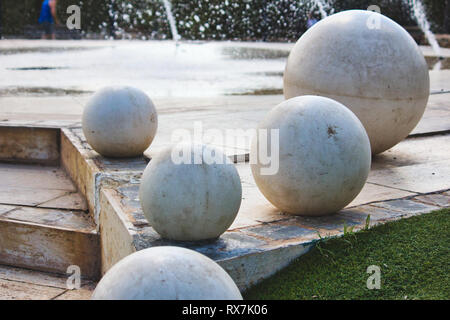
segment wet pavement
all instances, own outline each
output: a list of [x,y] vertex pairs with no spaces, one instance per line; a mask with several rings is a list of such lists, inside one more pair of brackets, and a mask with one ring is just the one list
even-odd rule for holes
[[[0,69],[2,73],[0,80],[0,97],[11,96],[52,96],[89,94],[106,85],[128,85],[140,88],[153,98],[192,97],[213,97],[225,95],[257,95],[280,94],[282,90],[282,77],[287,57],[294,43],[230,42],[182,42],[176,45],[171,41],[99,41],[95,40],[71,41],[55,41],[1,40],[0,45]],[[422,48],[431,69],[437,68],[437,63],[442,70],[448,70],[450,65],[450,49],[443,49],[443,56],[440,61],[427,46]]]
[[[170,41],[58,41],[54,43],[34,41],[1,41],[0,46],[0,69],[4,76],[0,78],[0,95],[14,95],[18,93],[16,88],[21,88],[20,94],[28,93],[22,88],[30,88],[30,95],[36,94],[36,88],[52,88],[56,90],[66,90],[70,96],[71,91],[91,92],[107,85],[128,85],[140,88],[153,97],[199,97],[246,93],[256,90],[281,88],[281,77],[290,46],[283,45],[261,48],[259,44],[247,44],[227,42],[186,42],[176,45]],[[53,95],[48,89],[44,94]]]

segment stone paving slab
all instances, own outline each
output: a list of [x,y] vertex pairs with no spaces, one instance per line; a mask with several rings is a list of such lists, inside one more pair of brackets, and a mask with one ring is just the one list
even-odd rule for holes
[[424,213],[440,209],[439,206],[435,206],[426,204],[416,201],[405,199],[395,200],[376,203],[372,205],[383,208],[384,208],[390,211],[395,211],[402,212],[405,214],[414,214],[412,215]]
[[[42,272],[10,266],[0,265],[0,279],[19,282],[32,284],[49,287],[59,288],[63,289],[67,289],[67,277],[63,275]],[[84,284],[88,281],[81,279],[82,283]]]
[[450,159],[450,148],[445,147],[450,145],[450,134],[443,135],[439,134],[431,137],[418,137],[406,139],[389,150],[373,157],[371,169],[375,171],[385,169],[417,165],[422,164],[422,165],[439,161],[445,161]]
[[14,187],[2,186],[0,189],[0,203],[3,203],[15,205],[24,205],[35,206],[40,204],[65,195],[68,192],[64,190],[46,189],[33,188],[19,187]]
[[90,298],[95,287],[95,283],[81,278],[81,289],[67,290],[67,282],[68,276],[41,272],[14,267],[0,265],[0,300],[8,299],[23,300],[49,300],[53,299],[60,300],[70,299],[71,300],[86,300]]
[[449,92],[450,90],[450,70],[440,70],[438,71],[430,71],[430,88],[431,92],[437,93],[440,92]]
[[0,175],[2,178],[0,182],[0,203],[12,205],[35,206],[46,208],[87,211],[87,207],[85,201],[65,172],[60,167],[46,167],[35,165],[26,165],[4,164],[0,163]]
[[71,192],[71,193],[63,195],[59,197],[49,201],[40,203],[37,207],[44,208],[63,209],[68,210],[72,210],[87,211],[88,207],[85,199],[80,193],[76,192]]
[[0,215],[4,214],[10,211],[15,209],[16,208],[15,206],[5,205],[0,205]]
[[75,186],[64,171],[58,167],[45,167],[30,165],[21,165],[0,163],[0,175],[2,178],[0,181],[0,187],[10,188],[11,187],[18,187],[39,189],[62,190],[72,192],[76,192],[77,190]]
[[446,82],[448,86],[445,92],[448,93],[435,94],[431,94],[429,98],[428,104],[422,119],[419,123],[414,129],[411,134],[413,135],[428,134],[435,132],[439,132],[450,131],[450,120],[448,115],[450,112],[450,73]]
[[0,300],[49,300],[65,292],[63,289],[42,286],[26,283],[19,282],[0,279]]
[[80,232],[91,233],[96,230],[95,226],[86,213],[81,211],[61,210],[44,208],[22,207],[17,207],[16,209],[2,214],[0,217],[1,220],[12,220],[54,227]]
[[365,205],[361,206],[345,209],[340,213],[344,216],[350,217],[349,219],[358,224],[366,224],[367,218],[370,215],[369,225],[372,226],[389,221],[393,221],[399,219],[405,215],[403,212],[398,211],[394,211],[372,205]]
[[446,207],[450,207],[450,198],[448,197],[449,193],[445,193],[443,194],[430,194],[417,197],[416,196],[416,200],[424,203],[429,204],[436,206]]
[[417,193],[414,193],[398,189],[370,183],[366,183],[360,193],[347,207],[352,207],[370,203],[375,202],[387,200],[395,198],[402,198],[415,195]]
[[81,289],[73,290],[67,290],[62,294],[54,298],[54,300],[90,300],[91,297],[95,289],[95,285],[85,285],[80,288]]
[[446,160],[422,164],[384,169],[370,172],[368,182],[378,184],[411,192],[422,193],[431,193],[442,190],[446,190],[450,188],[450,160]]

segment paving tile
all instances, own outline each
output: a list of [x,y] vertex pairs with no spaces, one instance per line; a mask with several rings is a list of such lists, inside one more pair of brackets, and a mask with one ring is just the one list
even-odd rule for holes
[[127,184],[129,185],[124,185],[117,188],[116,190],[123,196],[127,198],[131,201],[135,201],[139,202],[139,192],[140,184]]
[[246,163],[239,163],[235,164],[235,166],[239,174],[243,186],[247,185],[250,186],[256,186],[251,170],[250,164],[248,162]]
[[214,242],[207,244],[187,246],[189,248],[197,251],[215,260],[220,260],[260,251],[262,246],[263,246],[267,243],[262,240],[240,232],[227,232]]
[[450,117],[447,116],[450,112],[450,93],[443,93],[439,94],[434,94],[430,95],[426,110],[421,120],[411,133],[413,134],[419,134],[449,130],[450,130]]
[[384,208],[390,210],[402,212],[412,214],[427,213],[439,209],[439,207],[433,206],[410,200],[393,200],[391,201],[382,202],[373,204],[373,206]]
[[347,207],[352,207],[373,202],[394,199],[398,198],[402,198],[415,195],[415,193],[413,193],[397,189],[382,186],[369,183],[366,183],[364,187],[360,193]]
[[[0,265],[0,279],[19,282],[26,283],[43,286],[50,287],[60,288],[66,290],[67,288],[67,276],[61,274],[49,273],[27,269],[9,266]],[[85,279],[81,279],[82,288],[92,288],[95,284],[91,281]]]
[[446,207],[450,207],[450,195],[446,194],[430,194],[428,195],[418,196],[414,198],[415,200],[426,203],[436,206]]
[[238,231],[228,231],[215,240],[201,241],[197,242],[177,241],[162,239],[151,227],[147,227],[144,231],[141,232],[135,242],[138,251],[149,247],[158,246],[178,246],[188,248],[204,254],[214,260],[226,259],[254,252],[261,251],[263,246],[268,242]]
[[[229,229],[232,230],[259,224],[262,222],[270,222],[288,218],[289,217],[281,212],[267,201],[256,187],[243,184],[243,200],[237,216],[235,220]],[[132,222],[135,226],[149,224],[143,213],[141,207],[139,200],[139,184],[128,184],[119,187],[116,189],[120,196],[119,200],[122,205],[123,209],[127,214],[132,216],[133,221]]]
[[380,154],[373,157],[372,166],[372,170],[377,170],[389,168],[408,166],[448,160],[450,159],[450,148],[446,148],[442,146],[450,145],[450,134],[438,135],[422,137],[409,138],[404,140],[392,148]]
[[[0,279],[13,281],[26,283],[50,287],[54,287],[63,289],[67,289],[67,277],[63,275],[42,272],[26,269],[8,266],[0,265]],[[88,281],[82,280],[83,285]]]
[[229,230],[234,230],[242,228],[260,224],[261,222],[252,217],[250,217],[246,216],[243,212],[245,211],[239,211],[237,216],[233,223],[230,227]]
[[0,215],[2,215],[16,208],[15,206],[1,205],[0,206]]
[[439,161],[422,164],[406,166],[394,168],[390,168],[379,170],[375,170],[370,173],[368,181],[372,183],[419,193],[429,193],[441,190],[445,190],[450,188],[450,160],[445,161]]
[[343,212],[339,212],[333,215],[317,217],[306,217],[298,216],[295,218],[297,223],[301,225],[316,230],[320,229],[342,231],[345,225],[348,226],[358,225],[360,222],[347,215],[342,213]]
[[[249,226],[253,224],[258,224],[262,222],[271,222],[288,219],[292,216],[282,212],[270,203],[262,194],[257,187],[254,187],[243,185],[243,193],[242,198],[243,198],[239,212],[237,217],[231,228],[236,228],[238,225],[243,226]],[[244,223],[246,220],[249,224]]]
[[32,284],[6,280],[0,279],[0,300],[49,300],[64,292],[64,289],[50,287],[37,285]]
[[265,225],[245,229],[246,233],[254,234],[265,238],[269,238],[273,240],[286,240],[295,238],[299,238],[316,234],[316,232],[312,230],[303,228],[293,225],[268,224],[263,224]]
[[57,296],[54,300],[90,300],[91,297],[95,288],[95,284],[91,284],[89,285],[85,285],[80,288],[81,289],[68,290],[61,295]]
[[77,231],[83,231],[90,232],[95,230],[95,226],[88,216],[85,212],[50,209],[27,207],[21,207],[13,211],[9,212],[2,216],[2,220],[10,220],[33,223],[42,225],[58,227],[76,230]]
[[8,187],[0,186],[0,203],[10,204],[17,205],[23,205],[34,206],[62,196],[68,192],[64,190],[50,189],[27,188],[15,187]]
[[71,120],[47,120],[39,121],[35,124],[38,126],[53,128],[58,128],[74,126],[80,122],[76,120],[78,119],[73,119]]
[[84,211],[88,210],[87,203],[84,197],[79,193],[69,193],[71,194],[64,195],[52,200],[45,202],[41,203],[38,207],[49,208],[63,209],[74,210],[79,210]]
[[440,70],[438,71],[431,71],[430,74],[430,89],[433,90],[437,90],[441,91],[442,90],[446,91],[450,90],[450,70]]
[[75,186],[67,175],[61,168],[55,167],[46,167],[31,165],[0,164],[0,175],[2,178],[0,181],[0,187],[4,187],[8,188],[15,187],[24,187],[32,189],[55,189],[75,192],[76,188]]
[[143,172],[147,165],[146,159],[142,156],[131,158],[116,159],[114,158],[106,158],[97,154],[93,159],[95,163],[99,168],[101,170],[107,172],[127,172],[134,171]]
[[139,198],[139,190],[140,184],[128,184],[118,187],[116,190],[120,199],[119,200],[122,206],[122,208],[126,214],[132,217],[132,223],[136,226],[140,226],[149,225],[148,221],[145,216],[142,210]]
[[365,205],[357,207],[344,209],[340,213],[343,215],[347,216],[352,220],[362,225],[365,225],[366,221],[368,215],[370,215],[370,219],[371,225],[379,222],[391,220],[395,220],[402,217],[406,215],[406,213],[392,210],[380,207],[377,207],[373,205]]

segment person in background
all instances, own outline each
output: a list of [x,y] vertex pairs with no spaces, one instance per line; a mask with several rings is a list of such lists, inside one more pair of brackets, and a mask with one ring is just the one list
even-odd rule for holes
[[42,39],[55,39],[54,24],[59,24],[59,21],[57,17],[56,12],[57,0],[44,0],[42,4],[41,11],[39,19],[39,23],[43,25],[44,30],[44,34],[42,35]]
[[317,19],[313,17],[313,11],[312,11],[308,14],[307,27],[308,29],[312,27],[312,26],[318,22],[318,20]]

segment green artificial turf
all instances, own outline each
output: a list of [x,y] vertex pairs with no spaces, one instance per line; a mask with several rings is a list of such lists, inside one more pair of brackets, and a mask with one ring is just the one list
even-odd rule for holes
[[[378,226],[369,230],[321,241],[310,251],[273,276],[247,291],[243,296],[247,299],[437,299],[450,299],[450,210],[446,209]],[[381,269],[381,288],[369,290],[366,285],[369,275],[366,268],[371,265],[378,265]]]

